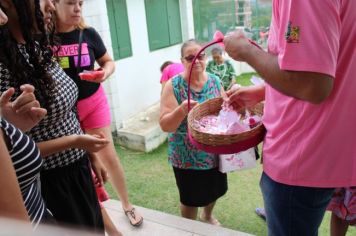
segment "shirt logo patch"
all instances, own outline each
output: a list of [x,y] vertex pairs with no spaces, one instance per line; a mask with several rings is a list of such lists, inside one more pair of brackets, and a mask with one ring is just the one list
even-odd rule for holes
[[60,60],[59,63],[61,67],[61,68],[66,69],[70,67],[69,60],[69,58],[67,57],[60,57],[59,60]]
[[293,22],[289,21],[286,34],[285,35],[285,36],[287,43],[299,43],[300,31],[300,30],[299,26],[292,26],[292,23]]
[[[81,55],[81,65],[79,66],[83,67],[90,66],[91,62],[90,57],[89,55]],[[78,65],[78,56],[74,56],[74,63],[77,68]]]

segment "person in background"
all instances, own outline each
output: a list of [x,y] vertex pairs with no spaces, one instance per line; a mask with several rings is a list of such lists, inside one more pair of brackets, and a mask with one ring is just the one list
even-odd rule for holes
[[[19,181],[9,152],[9,148],[6,143],[3,132],[0,128],[0,183],[2,187],[5,191],[0,191],[0,217],[10,218],[27,222],[30,222],[31,213],[27,210],[23,199],[28,195],[22,195],[21,190],[19,185]],[[40,223],[42,218],[43,212],[42,211],[38,219]],[[36,206],[36,210],[38,209]],[[1,120],[2,123],[2,117]]]
[[161,74],[160,82],[162,87],[161,92],[162,93],[164,87],[168,80],[181,73],[184,71],[184,67],[182,63],[175,63],[170,61],[166,61],[161,65],[160,69],[162,76]]
[[45,157],[41,171],[41,192],[48,208],[52,212],[55,219],[59,224],[69,224],[78,228],[89,228],[99,233],[103,232],[103,226],[101,213],[90,172],[88,156],[85,151],[94,152],[99,150],[107,144],[106,140],[100,137],[83,135],[74,108],[78,92],[76,86],[53,59],[50,49],[51,45],[49,31],[46,26],[51,20],[54,5],[51,0],[31,0],[27,1],[11,0],[0,0],[1,7],[7,13],[8,23],[0,28],[2,37],[0,44],[0,93],[6,92],[10,87],[14,88],[13,100],[20,96],[21,86],[26,83],[30,84],[35,87],[34,94],[41,107],[47,109],[47,114],[40,122],[27,132],[41,150],[41,157]]
[[187,91],[189,70],[192,68],[191,84],[191,105],[192,107],[209,99],[220,96],[223,91],[219,79],[215,76],[205,72],[206,58],[204,53],[200,54],[194,65],[192,63],[193,59],[202,46],[194,40],[189,40],[182,45],[181,50],[181,60],[184,66],[184,72],[176,76],[167,82],[163,89],[160,104],[160,118],[159,123],[163,131],[168,132],[168,151],[169,161],[173,168],[177,186],[179,191],[181,205],[180,210],[183,217],[196,220],[199,206],[203,208],[200,218],[203,221],[215,225],[220,225],[219,221],[213,216],[213,210],[217,199],[224,195],[227,190],[227,175],[218,171],[218,155],[204,152],[197,149],[190,143],[187,133],[187,116],[188,112]]
[[356,186],[353,187],[343,188],[337,188],[329,205],[327,209],[332,212],[331,220],[330,225],[331,236],[345,236],[350,225],[351,226],[356,226]]
[[[113,73],[115,69],[115,64],[111,57],[108,53],[102,39],[98,33],[94,28],[85,25],[82,15],[83,0],[54,0],[56,10],[55,15],[56,34],[60,40],[60,44],[59,51],[56,53],[60,60],[61,66],[66,73],[77,85],[79,89],[79,95],[77,105],[78,113],[82,129],[88,134],[96,135],[103,134],[106,139],[110,141],[107,146],[95,154],[95,157],[101,161],[108,172],[109,178],[121,201],[124,212],[132,226],[139,226],[143,223],[143,218],[130,202],[126,185],[124,170],[118,156],[113,142],[110,125],[111,121],[110,109],[107,98],[102,83],[108,79]],[[93,78],[85,80],[80,78],[79,74],[85,71],[94,71],[95,62],[99,65],[99,75]],[[104,217],[106,224],[106,230],[111,235],[119,235],[120,233],[112,223],[105,212]],[[78,49],[80,42],[81,46],[81,56]],[[105,195],[103,187],[100,191]],[[82,33],[81,43],[79,38]],[[106,211],[103,207],[101,211]]]
[[263,123],[267,131],[263,145],[263,172],[260,183],[263,195],[269,235],[318,235],[318,230],[335,188],[356,186],[356,155],[355,148],[356,112],[355,108],[356,94],[356,85],[355,81],[356,67],[355,53],[356,21],[356,1],[328,0],[320,2],[305,0],[296,1],[290,0],[273,0],[272,20],[268,40],[268,52],[261,50],[250,43],[242,31],[236,31],[224,37],[225,51],[234,59],[245,62],[252,66],[265,81],[264,85],[252,86],[228,91],[229,103],[237,109],[254,105],[265,100]]
[[[53,217],[46,207],[46,205],[41,195],[40,184],[40,172],[42,165],[42,159],[35,142],[22,132],[30,130],[34,126],[46,115],[47,111],[39,107],[39,103],[35,98],[33,93],[34,87],[30,85],[23,85],[21,88],[21,95],[13,101],[10,100],[15,91],[12,87],[3,93],[0,98],[0,163],[1,172],[0,183],[3,189],[0,194],[0,216],[31,222],[34,231],[41,224],[53,222]],[[14,126],[22,127],[21,130]]]
[[224,90],[227,91],[234,84],[235,84],[236,73],[234,68],[230,61],[224,58],[223,55],[223,50],[222,48],[218,46],[219,47],[215,47],[211,50],[212,60],[209,61],[206,67],[206,71],[219,77],[223,86]]

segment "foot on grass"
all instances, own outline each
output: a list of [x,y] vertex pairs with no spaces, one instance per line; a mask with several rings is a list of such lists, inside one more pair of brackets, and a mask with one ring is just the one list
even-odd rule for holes
[[207,217],[203,214],[200,215],[200,220],[203,222],[213,225],[217,226],[221,226],[221,224],[215,217],[211,215],[210,217]]

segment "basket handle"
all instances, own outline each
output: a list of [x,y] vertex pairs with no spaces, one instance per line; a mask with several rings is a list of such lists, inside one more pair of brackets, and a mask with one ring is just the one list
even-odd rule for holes
[[[192,61],[191,66],[189,70],[188,81],[188,102],[188,113],[191,109],[190,99],[191,97],[191,90],[190,88],[191,78],[193,66],[197,58],[204,50],[212,45],[220,43],[222,43],[224,39],[224,37],[218,37],[200,49],[198,52],[194,57]],[[252,40],[248,39],[249,42],[253,45],[262,50],[262,49],[257,43]]]

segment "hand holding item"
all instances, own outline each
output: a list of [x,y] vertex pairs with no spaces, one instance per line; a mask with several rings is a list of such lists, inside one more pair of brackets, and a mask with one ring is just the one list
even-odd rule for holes
[[101,162],[98,156],[95,155],[97,154],[90,154],[90,160],[92,169],[95,175],[93,176],[94,178],[94,183],[96,187],[100,187],[104,185],[107,181],[109,177],[106,169],[102,163]]
[[83,72],[79,73],[79,77],[83,80],[85,80],[91,82],[101,83],[102,82],[106,79],[105,74],[105,70],[104,70],[101,68],[100,68],[96,70],[84,70]]
[[[183,101],[180,105],[180,107],[184,114],[187,115],[189,113],[188,106],[188,100]],[[191,99],[190,102],[190,107],[191,109],[195,107],[198,103],[198,102]]]
[[253,44],[244,34],[241,30],[237,30],[229,33],[225,36],[224,40],[225,50],[228,54],[231,57],[235,60],[240,61],[245,61],[247,57],[248,54],[253,50],[255,46]]
[[243,108],[248,108],[252,107],[258,103],[263,100],[264,94],[264,90],[263,86],[254,86],[244,87],[232,86],[232,88],[228,91],[227,92],[228,98],[229,96],[227,103],[233,107],[236,111],[238,111]]

